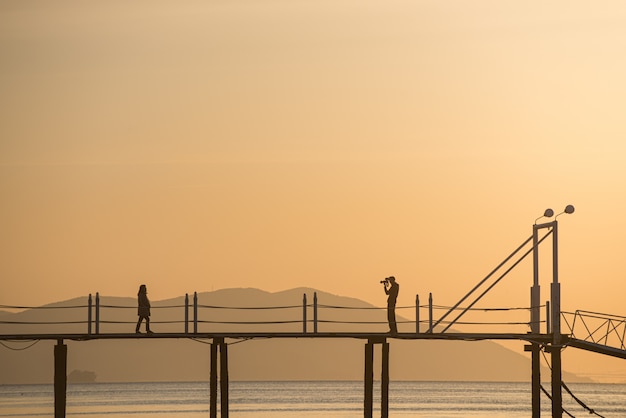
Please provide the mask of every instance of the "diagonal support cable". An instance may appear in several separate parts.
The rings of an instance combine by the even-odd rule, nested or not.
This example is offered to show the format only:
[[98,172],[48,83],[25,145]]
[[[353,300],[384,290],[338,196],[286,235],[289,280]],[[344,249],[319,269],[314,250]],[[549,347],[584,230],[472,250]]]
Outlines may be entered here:
[[[525,253],[509,268],[492,284],[470,304],[453,320],[448,323],[448,324],[441,332],[445,332],[484,296],[512,270],[523,260],[553,232],[550,230],[534,245]],[[522,249],[533,237],[531,236],[502,262],[480,282],[453,307],[442,317],[437,321],[433,328],[438,324],[453,311],[464,301],[481,286],[496,272]]]
[[533,236],[531,236],[526,240],[516,249],[507,257],[483,279],[477,285],[452,307],[441,317],[436,321],[431,330],[431,331],[438,325],[451,313],[455,310],[475,291],[483,284],[496,272],[507,262],[525,246],[528,242],[532,240]]

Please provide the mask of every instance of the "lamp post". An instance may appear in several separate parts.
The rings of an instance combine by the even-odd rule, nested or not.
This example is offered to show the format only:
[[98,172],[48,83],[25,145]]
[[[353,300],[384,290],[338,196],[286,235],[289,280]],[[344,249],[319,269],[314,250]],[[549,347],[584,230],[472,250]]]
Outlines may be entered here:
[[[537,225],[537,221],[542,218],[551,218],[554,214],[553,209],[546,209],[543,215],[537,218],[533,226],[533,285],[531,288],[531,316],[530,325],[532,334],[540,334],[540,306],[541,302],[539,278],[539,257],[538,246],[539,242],[538,231],[543,227]],[[540,352],[541,348],[538,343],[531,343],[530,347],[531,355],[531,382],[532,404],[532,418],[539,418],[541,414],[541,387],[540,364]]]
[[[573,214],[575,209],[573,205],[567,205],[564,211],[555,216],[553,221],[540,224],[536,224],[538,220],[544,217],[552,217],[555,212],[551,209],[547,209],[542,216],[536,219],[533,228],[533,286],[531,290],[531,333],[540,333],[540,300],[539,269],[538,265],[539,259],[538,249],[539,237],[539,231],[547,228],[552,235],[552,270],[552,276],[550,304],[551,305],[552,343],[550,349],[552,368],[551,384],[552,394],[552,418],[561,418],[563,414],[561,385],[562,381],[561,364],[561,339],[560,316],[560,285],[558,275],[558,223],[557,218],[564,213]],[[531,346],[532,358],[532,400],[533,418],[540,418],[540,371],[539,356],[540,346],[534,342]]]

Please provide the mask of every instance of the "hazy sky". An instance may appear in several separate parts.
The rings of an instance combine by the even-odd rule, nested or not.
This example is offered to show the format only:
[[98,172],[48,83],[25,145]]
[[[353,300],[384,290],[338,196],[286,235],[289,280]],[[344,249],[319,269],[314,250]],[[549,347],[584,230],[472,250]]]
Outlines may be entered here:
[[[569,203],[576,205],[576,214],[560,217],[560,271],[564,310],[581,309],[625,315],[626,151],[626,6],[620,1],[441,1],[285,0],[81,1],[5,0],[0,7],[0,305],[36,305],[97,292],[104,295],[135,295],[139,284],[147,283],[152,300],[229,287],[258,287],[272,292],[303,285],[384,305],[379,279],[394,274],[401,285],[400,304],[411,304],[418,292],[424,299],[430,291],[439,303],[452,305],[531,233],[533,221],[549,206],[558,213]],[[484,304],[490,306],[527,306],[532,276],[527,262]],[[548,299],[549,277],[544,277],[542,299]]]

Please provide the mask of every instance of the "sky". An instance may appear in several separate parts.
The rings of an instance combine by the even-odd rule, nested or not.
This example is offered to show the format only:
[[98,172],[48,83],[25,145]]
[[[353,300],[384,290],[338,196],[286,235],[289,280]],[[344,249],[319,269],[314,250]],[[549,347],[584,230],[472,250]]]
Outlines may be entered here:
[[[152,300],[232,287],[254,287],[273,292],[303,286],[385,305],[379,280],[393,274],[401,285],[399,305],[432,295],[439,304],[453,304],[532,233],[532,225],[547,207],[559,214],[568,203],[576,206],[575,214],[559,216],[559,265],[563,311],[585,310],[626,316],[624,237],[626,230],[626,124],[626,6],[617,0],[594,4],[582,1],[272,0],[147,1],[6,0],[0,7],[0,305],[34,306],[89,294],[135,296],[139,284],[146,283]],[[528,306],[533,267],[526,261],[483,302],[488,306]],[[580,364],[581,372],[626,373],[626,366],[595,357]],[[542,275],[542,299],[548,300],[550,276]],[[542,251],[542,270],[550,266],[550,253]]]

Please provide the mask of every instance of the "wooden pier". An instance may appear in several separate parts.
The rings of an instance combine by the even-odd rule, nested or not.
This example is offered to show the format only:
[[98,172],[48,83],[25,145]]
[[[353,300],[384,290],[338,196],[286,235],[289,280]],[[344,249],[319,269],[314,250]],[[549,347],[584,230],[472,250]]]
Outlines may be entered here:
[[[392,335],[387,333],[329,332],[302,333],[298,332],[246,332],[242,333],[161,333],[145,334],[123,333],[77,334],[34,334],[0,335],[0,340],[18,341],[49,340],[58,342],[54,347],[54,394],[55,418],[66,418],[67,359],[68,353],[66,341],[118,340],[141,339],[145,340],[172,339],[197,339],[210,340],[210,418],[218,418],[218,388],[219,386],[220,418],[229,417],[229,400],[228,345],[227,340],[276,339],[354,339],[364,340],[364,376],[363,417],[373,418],[374,402],[374,348],[376,344],[381,347],[380,394],[381,403],[380,408],[382,418],[389,417],[389,359],[393,340],[441,340],[464,341],[495,340],[519,340],[526,341],[537,347],[551,344],[554,336],[547,334],[465,333],[400,333]],[[552,373],[560,375],[562,370],[553,368]],[[567,341],[567,336],[562,337]]]
[[[184,314],[184,333],[169,332],[149,334],[121,333],[102,333],[101,326],[99,294],[96,294],[95,305],[90,294],[87,306],[75,306],[71,308],[88,308],[87,321],[78,323],[87,325],[87,333],[43,333],[0,335],[0,340],[15,341],[52,340],[57,342],[54,349],[55,418],[65,418],[68,350],[65,341],[145,339],[202,339],[210,341],[210,417],[217,418],[218,382],[221,418],[229,416],[229,375],[228,340],[279,339],[356,339],[364,341],[364,384],[363,409],[365,418],[372,418],[374,393],[374,357],[376,344],[381,347],[381,417],[389,417],[389,362],[394,340],[447,340],[452,341],[515,340],[528,342],[523,349],[531,353],[532,417],[539,418],[541,414],[540,356],[542,351],[551,355],[551,390],[552,418],[563,418],[561,351],[568,346],[626,359],[626,348],[623,336],[626,332],[626,318],[584,311],[562,312],[558,266],[558,224],[556,218],[563,213],[572,214],[574,207],[570,205],[550,222],[536,224],[540,218],[554,216],[554,211],[547,209],[533,226],[533,234],[508,256],[467,294],[435,321],[433,310],[432,293],[428,299],[428,319],[421,322],[419,298],[416,294],[415,313],[415,332],[393,334],[377,332],[319,332],[317,323],[334,324],[379,324],[379,322],[343,322],[339,320],[318,321],[318,308],[335,309],[385,309],[372,307],[318,306],[317,293],[313,298],[313,303],[309,304],[305,293],[301,305],[273,307],[232,307],[199,305],[196,292],[193,298],[193,318],[189,317],[190,306],[189,295],[185,295]],[[529,310],[530,321],[507,324],[528,326],[530,333],[487,333],[455,332],[450,328],[465,314],[529,254],[533,255],[533,283],[530,289],[530,306],[526,308],[507,308]],[[301,309],[302,315],[300,319],[287,318],[276,321],[229,322],[201,321],[199,311],[201,309],[281,309]],[[545,305],[541,304],[538,247],[548,236],[552,236],[552,280],[550,284],[550,299]],[[302,332],[199,332],[199,325],[274,325],[278,324],[299,327],[301,321]],[[575,324],[583,324],[584,336],[574,337]],[[588,327],[590,321],[601,321],[602,326]],[[563,333],[561,326],[562,316],[568,329]],[[313,319],[308,319],[306,312],[312,308]],[[427,324],[425,332],[419,328],[422,322]],[[611,336],[618,342],[614,345],[609,344]],[[306,330],[309,323],[313,325],[312,333]],[[111,306],[108,308],[132,308],[128,306]],[[456,315],[453,319],[444,321],[449,315]],[[601,335],[596,335],[600,329],[607,331]],[[540,330],[541,324],[545,324],[545,333]],[[545,306],[545,314],[542,320],[542,307]],[[568,321],[565,315],[571,315],[572,320]],[[24,307],[7,307],[15,310]],[[78,322],[67,322],[61,324],[75,324]],[[95,309],[95,319],[91,312]]]

